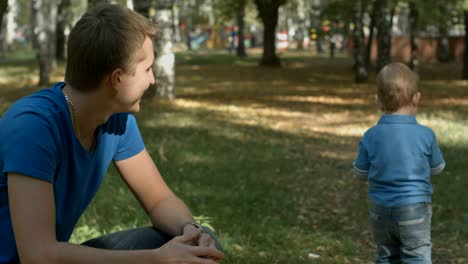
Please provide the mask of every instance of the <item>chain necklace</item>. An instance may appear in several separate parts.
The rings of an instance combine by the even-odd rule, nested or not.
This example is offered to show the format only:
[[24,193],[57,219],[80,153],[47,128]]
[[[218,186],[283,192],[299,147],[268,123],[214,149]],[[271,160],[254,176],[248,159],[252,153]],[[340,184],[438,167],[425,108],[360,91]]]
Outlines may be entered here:
[[76,112],[76,108],[75,107],[65,92],[63,88],[62,91],[62,92],[67,102],[70,106],[71,112],[72,114],[73,124],[76,129],[77,135],[79,139],[81,138],[80,131],[78,125],[78,121]]
[[[62,92],[67,102],[70,106],[71,112],[72,113],[73,125],[75,127],[78,139],[81,141],[81,137],[80,130],[78,124],[78,120],[75,106],[74,105],[69,98],[63,88],[62,91]],[[96,135],[94,133],[93,138],[93,140],[91,146],[88,151],[92,151],[95,149],[97,141],[96,139]]]

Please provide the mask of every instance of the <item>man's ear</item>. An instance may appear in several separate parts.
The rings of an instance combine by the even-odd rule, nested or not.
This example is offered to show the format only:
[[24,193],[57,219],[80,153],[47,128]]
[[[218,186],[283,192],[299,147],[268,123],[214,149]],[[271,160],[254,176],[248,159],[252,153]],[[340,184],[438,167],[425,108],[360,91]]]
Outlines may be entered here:
[[122,82],[121,78],[122,78],[123,73],[124,73],[122,69],[118,68],[111,73],[110,78],[111,83],[114,88],[118,88]]
[[380,111],[384,112],[385,110],[384,106],[376,94],[374,101],[376,105]]
[[413,95],[412,101],[413,105],[417,106],[419,103],[421,97],[421,93],[419,92],[417,92],[417,93]]

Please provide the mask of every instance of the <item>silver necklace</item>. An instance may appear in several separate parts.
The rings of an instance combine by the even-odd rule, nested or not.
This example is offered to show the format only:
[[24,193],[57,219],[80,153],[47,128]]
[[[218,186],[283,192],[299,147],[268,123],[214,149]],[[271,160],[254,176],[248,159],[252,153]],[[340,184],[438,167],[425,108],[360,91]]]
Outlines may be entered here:
[[64,90],[63,88],[62,91],[62,92],[67,102],[70,106],[70,107],[72,114],[73,124],[76,129],[77,134],[78,138],[81,138],[79,126],[78,128],[78,121],[76,111],[76,109],[74,105],[71,101],[68,96]]

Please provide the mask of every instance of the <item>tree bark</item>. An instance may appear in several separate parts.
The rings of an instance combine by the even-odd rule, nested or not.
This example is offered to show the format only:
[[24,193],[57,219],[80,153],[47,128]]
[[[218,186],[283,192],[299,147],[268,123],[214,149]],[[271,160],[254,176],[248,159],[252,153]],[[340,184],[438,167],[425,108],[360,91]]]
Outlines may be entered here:
[[31,0],[32,10],[32,19],[33,17],[32,25],[34,25],[33,29],[37,52],[37,56],[39,67],[39,85],[46,85],[50,84],[50,75],[54,62],[54,37],[56,21],[55,22],[57,7],[55,0]]
[[192,21],[192,8],[191,1],[185,1],[184,3],[184,7],[186,12],[185,21],[185,37],[186,45],[188,50],[192,50],[193,49],[191,44],[192,38],[191,39]]
[[[0,46],[0,51],[6,51],[10,50],[13,44],[17,27],[17,23],[15,17],[17,15],[18,7],[18,3],[14,0],[2,0],[2,3],[0,5],[0,9],[5,9],[2,11],[2,17],[0,21],[0,24],[3,24],[0,27],[0,42],[1,48]],[[3,23],[1,21],[4,20]]]
[[278,10],[281,5],[286,2],[283,0],[255,0],[256,5],[260,16],[264,25],[263,43],[264,47],[263,50],[263,54],[260,62],[260,66],[280,67],[280,60],[276,53],[276,28],[278,21]]
[[303,50],[304,48],[304,31],[305,27],[306,13],[305,15],[306,10],[304,0],[298,0],[297,5],[298,22],[297,33],[297,49],[299,50]]
[[66,41],[65,30],[70,9],[70,0],[60,0],[60,2],[58,6],[57,16],[56,37],[56,49],[55,56],[57,60],[65,60],[66,56],[65,51],[66,53]]
[[[448,30],[449,24],[450,23],[445,20],[441,20],[439,25],[439,29],[440,35],[438,39],[437,48],[437,57],[440,62],[448,62],[450,59],[450,49],[448,37]],[[442,14],[448,17],[450,13],[448,5],[443,1],[441,2],[437,2],[439,10]]]
[[418,71],[418,55],[417,57],[418,48],[416,40],[416,36],[418,21],[418,11],[416,5],[414,1],[410,1],[409,6],[410,10],[409,14],[410,26],[410,53],[410,60],[409,65],[410,69],[411,69],[416,72]]
[[133,6],[134,10],[144,16],[148,18],[150,18],[150,13],[151,2],[148,0],[136,0],[138,1],[134,1]]
[[371,55],[371,51],[374,37],[374,31],[376,22],[377,2],[378,1],[374,1],[373,4],[371,16],[371,19],[369,27],[369,34],[366,48],[365,59],[365,66],[367,70],[368,72],[370,68]]
[[110,0],[88,0],[88,9],[90,9],[101,4],[106,3],[110,3]]
[[390,54],[391,30],[390,26],[390,22],[388,16],[387,0],[377,0],[377,24],[378,32],[377,36],[378,40],[377,68],[377,72],[381,69],[391,61]]
[[355,62],[354,66],[355,74],[355,82],[360,83],[367,82],[368,78],[368,74],[365,66],[364,65],[362,56],[363,48],[362,50],[363,44],[363,31],[362,18],[363,14],[362,9],[362,0],[355,0],[354,5],[354,21],[355,25],[354,30],[354,35],[353,39],[354,43],[354,58]]
[[240,5],[237,11],[237,15],[238,35],[238,45],[236,51],[236,55],[239,57],[245,57],[247,56],[245,48],[244,39],[244,31],[245,25],[244,21],[245,13],[245,5]]
[[468,36],[468,11],[466,8],[463,13],[464,15],[465,36],[464,40],[464,53],[463,72],[462,77],[464,80],[468,80],[468,37],[465,37]]
[[160,97],[171,100],[175,98],[175,56],[172,50],[172,37],[173,33],[172,26],[172,5],[164,5],[159,1],[156,7],[155,21],[159,24],[161,32],[161,36],[160,40],[156,42],[154,47],[156,56],[155,59],[154,67],[156,82],[156,94]]
[[6,12],[7,12],[8,6],[8,2],[6,0],[2,0],[1,2],[0,0],[0,29],[3,24],[3,17]]
[[0,52],[3,53],[7,50],[7,42],[8,20],[5,14],[9,15],[8,14],[8,4],[7,0],[1,0],[0,3]]

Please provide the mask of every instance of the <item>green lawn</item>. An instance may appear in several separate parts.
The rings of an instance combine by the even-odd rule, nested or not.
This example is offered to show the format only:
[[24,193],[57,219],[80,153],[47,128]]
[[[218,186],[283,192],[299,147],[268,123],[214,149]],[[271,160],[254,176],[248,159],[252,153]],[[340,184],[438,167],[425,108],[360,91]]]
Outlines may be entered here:
[[[257,67],[258,55],[244,59],[238,59],[229,55],[201,52],[177,54],[177,99],[170,102],[154,99],[144,101],[137,119],[147,147],[169,185],[189,206],[201,221],[213,225],[226,250],[225,263],[371,263],[374,255],[373,245],[369,231],[365,186],[355,180],[352,173],[352,164],[359,139],[366,129],[378,120],[379,114],[373,104],[374,84],[353,85],[352,61],[341,56],[333,60],[322,57],[314,57],[306,52],[290,52],[282,56],[285,65],[280,69]],[[434,211],[432,231],[434,263],[468,263],[468,205],[463,198],[468,189],[467,169],[468,165],[468,87],[465,82],[456,80],[461,65],[453,64],[425,65],[421,70],[422,103],[418,120],[435,131],[447,163],[444,173],[433,178],[435,191],[433,205]],[[71,241],[79,242],[97,235],[127,228],[150,224],[145,215],[112,167],[96,198],[81,219]],[[34,90],[35,72],[32,62],[23,59],[16,63],[0,63],[0,114],[16,99]],[[54,79],[59,80],[64,70],[60,67],[54,74]],[[318,254],[318,258],[309,258],[309,253]],[[21,81],[13,82],[12,73]]]

